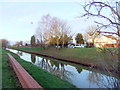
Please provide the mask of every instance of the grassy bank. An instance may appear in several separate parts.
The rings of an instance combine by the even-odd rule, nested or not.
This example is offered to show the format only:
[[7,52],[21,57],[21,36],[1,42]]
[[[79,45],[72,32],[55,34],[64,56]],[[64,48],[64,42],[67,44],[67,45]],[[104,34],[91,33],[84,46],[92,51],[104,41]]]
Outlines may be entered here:
[[10,48],[14,48],[14,49],[18,48],[18,49],[30,51],[34,51],[38,52],[42,50],[42,48],[38,47],[29,48],[27,47],[8,47]]
[[[1,55],[2,57],[2,88],[18,88],[19,86],[19,84],[16,78],[15,79],[15,74],[13,70],[11,68],[8,63],[8,59],[7,55]],[[5,51],[2,52],[5,53]]]
[[118,67],[118,62],[115,61],[118,59],[118,56],[113,55],[115,56],[113,56],[108,53],[100,52],[100,49],[96,48],[66,48],[58,50],[54,48],[50,48],[46,50],[41,50],[41,48],[36,48],[38,50],[35,50],[35,48],[32,49],[33,48],[29,49],[25,47],[11,47],[9,48],[24,50],[29,51],[33,51],[38,53],[43,54],[50,56],[56,57],[58,58],[67,59],[71,61],[78,62],[80,63],[93,65],[101,67],[105,67],[110,69],[110,68],[112,69],[111,65],[115,64],[114,65],[114,67],[118,68],[116,67]]
[[9,53],[21,64],[32,77],[44,88],[75,88],[75,87],[66,81],[60,79],[56,77],[51,74],[50,74],[47,72],[34,65],[30,63],[25,61],[15,54],[8,51],[5,52],[8,53]]

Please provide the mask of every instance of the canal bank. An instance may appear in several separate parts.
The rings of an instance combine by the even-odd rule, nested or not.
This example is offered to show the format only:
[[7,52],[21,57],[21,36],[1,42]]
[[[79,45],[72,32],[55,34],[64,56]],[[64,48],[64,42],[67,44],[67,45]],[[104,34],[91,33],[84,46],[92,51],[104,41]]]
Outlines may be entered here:
[[[101,54],[102,55],[99,55],[99,59],[103,58],[102,59],[104,60],[97,60],[97,59],[92,61],[91,59],[90,61],[89,58],[94,57],[96,57],[97,54],[94,53],[98,53],[97,52],[94,52],[97,50],[91,49],[92,51],[89,52],[95,54],[96,55],[92,55],[92,56],[87,58],[83,53],[82,57],[79,58],[79,60],[77,60],[73,58],[70,56],[72,58],[64,58],[62,54],[61,56],[61,54],[56,56],[57,55],[52,54],[54,51],[55,50],[51,51],[53,50],[46,50],[51,52],[52,53],[50,54],[43,51],[42,52],[38,52],[39,47],[36,52],[35,48],[36,49],[35,47],[33,51],[32,52],[32,48],[27,48],[23,49],[25,48],[22,49],[22,47],[11,47],[9,48],[17,50],[22,51],[28,53],[29,53],[37,55],[44,56],[46,57],[55,59],[68,62],[73,63],[80,65],[85,66],[89,68],[91,68],[99,70],[106,72],[107,71],[108,73],[108,71],[115,74],[119,74],[118,68],[117,64],[118,66],[118,62],[107,61],[106,58],[106,57],[107,56],[103,55],[100,53],[98,54]],[[89,60],[84,60],[83,60],[80,58],[84,57],[87,59]],[[115,67],[114,65],[115,68],[111,67],[114,62]],[[59,49],[56,53],[60,53]],[[71,53],[73,53],[72,51]]]
[[[2,76],[2,80],[1,78],[2,86],[1,88],[3,89],[8,88],[21,88],[20,82],[19,84],[17,77],[16,79],[16,77],[15,73],[10,65],[8,60],[8,56],[5,54],[1,54],[0,55],[2,58],[1,60],[2,64],[1,62],[2,65],[0,69],[2,70],[2,74],[1,72]],[[6,51],[4,50],[2,50],[3,53]]]
[[62,62],[58,60],[54,60],[43,57],[37,56],[33,54],[26,53],[21,51],[15,50],[10,50],[10,51],[15,53],[20,56],[20,58],[24,59],[24,60],[33,64],[42,69],[48,71],[46,72],[53,74],[51,75],[55,75],[55,76],[65,80],[69,82],[79,88],[104,88],[105,86],[109,87],[113,87],[110,85],[115,84],[111,82],[111,83],[108,81],[116,80],[118,80],[114,78],[116,77],[110,77],[112,76],[105,75],[93,70],[88,70],[84,68],[82,67],[84,66],[78,65],[73,65],[70,63],[66,62]]

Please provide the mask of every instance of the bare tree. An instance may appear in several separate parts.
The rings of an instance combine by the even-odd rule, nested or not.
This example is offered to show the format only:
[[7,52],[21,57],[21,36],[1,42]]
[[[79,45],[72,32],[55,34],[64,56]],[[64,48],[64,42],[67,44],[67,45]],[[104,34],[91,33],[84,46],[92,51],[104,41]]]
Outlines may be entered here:
[[21,46],[23,46],[23,41],[17,41],[15,45],[18,47]]
[[[38,37],[41,41],[41,43],[44,43],[44,46],[47,42],[49,44],[51,41],[53,36],[54,39],[58,39],[56,40],[55,40],[57,45],[61,44],[59,43],[62,42],[62,46],[64,46],[66,40],[65,36],[66,34],[69,38],[71,35],[70,28],[65,21],[61,20],[56,17],[52,17],[48,14],[49,15],[46,15],[42,17],[40,22],[39,23],[39,28],[37,29],[37,33],[36,33]],[[60,40],[61,38],[62,36],[62,41]]]
[[40,41],[41,47],[45,48],[45,42],[47,41],[49,36],[51,35],[49,34],[48,33],[50,29],[51,16],[48,14],[49,15],[42,16],[41,20],[38,22],[38,27],[36,31],[36,34],[39,41]]
[[[98,30],[99,31],[97,27],[98,26],[90,26],[88,27],[87,28],[85,34],[84,32],[84,36],[85,40],[89,43],[92,43],[94,47],[94,42],[95,38],[99,36]],[[91,38],[91,42],[88,42],[88,40],[90,40]]]
[[9,41],[5,39],[0,39],[0,45],[3,49],[7,49],[5,48],[9,45]]
[[51,30],[52,32],[51,36],[52,34],[55,38],[57,36],[58,37],[57,40],[57,44],[58,46],[61,42],[63,48],[64,46],[64,45],[66,42],[71,40],[71,36],[72,37],[70,28],[65,21],[59,19],[54,17],[52,20]]
[[[112,2],[112,4],[109,4],[111,3],[106,1],[106,2],[97,1],[93,1],[83,6],[85,13],[82,17],[85,16],[87,16],[87,18],[92,17],[90,16],[98,17],[98,18],[103,20],[103,19],[107,21],[107,23],[104,23],[99,21],[95,21],[95,24],[96,22],[99,26],[99,30],[101,30],[103,27],[104,29],[110,27],[108,28],[112,28],[112,31],[99,31],[99,33],[105,33],[114,34],[118,36],[120,36],[120,27],[119,29],[120,25],[120,15],[118,11],[116,9],[116,2]],[[109,13],[109,15],[106,15],[105,13],[106,9]]]

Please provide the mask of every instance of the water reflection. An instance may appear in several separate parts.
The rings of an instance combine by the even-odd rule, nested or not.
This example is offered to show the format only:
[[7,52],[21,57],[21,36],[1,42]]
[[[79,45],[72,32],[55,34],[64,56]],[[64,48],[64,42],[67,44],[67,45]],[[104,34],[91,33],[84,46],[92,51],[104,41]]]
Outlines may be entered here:
[[11,51],[17,54],[23,59],[30,62],[39,67],[62,79],[66,80],[72,84],[79,88],[100,88],[98,87],[103,88],[116,88],[120,87],[120,81],[117,79],[113,77],[109,76],[99,73],[98,72],[98,71],[87,70],[83,69],[83,67],[79,65],[67,63],[68,62],[63,62],[56,60],[50,59],[43,57],[38,56],[31,54],[25,53],[20,51],[8,49]]
[[36,65],[41,68],[49,72],[62,79],[68,80],[69,78],[66,76],[71,75],[72,75],[72,73],[66,69],[65,70],[65,66],[68,64],[64,64],[59,62],[55,60],[49,60],[44,58],[40,59],[38,56],[37,60],[38,59],[37,61],[39,62],[36,62]]
[[34,63],[36,62],[36,56],[32,54],[31,55],[31,62]]
[[116,79],[116,78],[105,75],[100,74],[95,72],[89,72],[88,79],[91,83],[98,84],[96,85],[100,88],[102,87],[109,88],[120,88],[120,80]]
[[23,56],[23,55],[22,51],[17,51],[17,53],[18,55]]
[[88,77],[88,81],[89,79],[90,83],[96,83],[98,86],[98,84],[101,80],[100,74],[98,73],[93,72],[89,72]]
[[76,67],[76,71],[77,70],[79,74],[82,72],[82,68],[80,67]]

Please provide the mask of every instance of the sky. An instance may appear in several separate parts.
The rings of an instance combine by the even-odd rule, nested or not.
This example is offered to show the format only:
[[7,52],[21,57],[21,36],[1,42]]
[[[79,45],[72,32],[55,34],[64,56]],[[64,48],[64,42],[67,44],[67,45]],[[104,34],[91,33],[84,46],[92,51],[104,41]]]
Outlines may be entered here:
[[[91,18],[88,20],[85,19],[87,18],[79,18],[84,12],[83,8],[82,8],[81,4],[83,4],[83,2],[77,2],[77,0],[62,2],[53,2],[55,1],[47,2],[49,1],[45,2],[46,1],[42,2],[43,1],[39,2],[30,0],[29,2],[27,1],[21,1],[17,2],[13,0],[10,0],[10,3],[9,0],[4,0],[4,2],[0,2],[0,38],[4,38],[14,42],[22,40],[23,41],[29,41],[32,35],[33,35],[36,33],[36,29],[38,26],[38,21],[40,21],[41,17],[44,15],[50,14],[52,16],[58,17],[58,18],[66,21],[71,28],[71,33],[77,34],[78,33],[84,33],[87,27],[95,24],[94,23],[95,18]],[[33,22],[33,24],[30,23]]]

